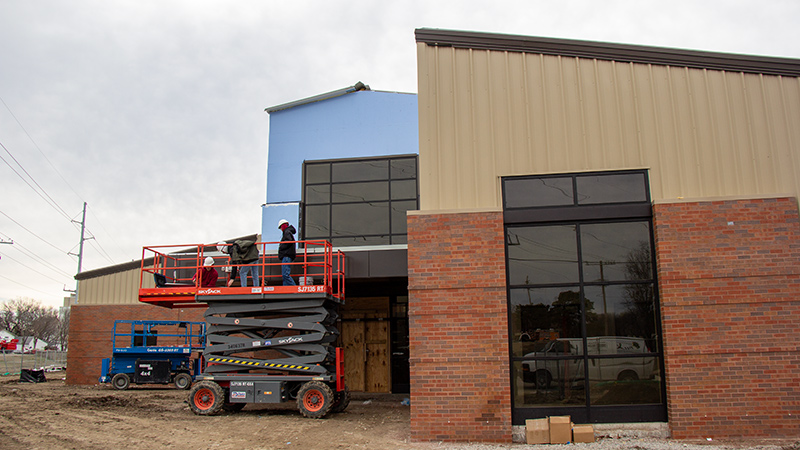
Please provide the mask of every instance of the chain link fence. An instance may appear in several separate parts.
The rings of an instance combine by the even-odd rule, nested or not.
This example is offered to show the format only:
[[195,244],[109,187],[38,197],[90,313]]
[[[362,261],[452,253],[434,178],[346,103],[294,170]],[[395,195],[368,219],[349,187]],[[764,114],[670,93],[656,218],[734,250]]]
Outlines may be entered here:
[[0,375],[19,375],[23,369],[42,370],[48,372],[52,371],[65,370],[67,361],[67,351],[36,351],[38,352],[28,354],[4,352],[0,356]]

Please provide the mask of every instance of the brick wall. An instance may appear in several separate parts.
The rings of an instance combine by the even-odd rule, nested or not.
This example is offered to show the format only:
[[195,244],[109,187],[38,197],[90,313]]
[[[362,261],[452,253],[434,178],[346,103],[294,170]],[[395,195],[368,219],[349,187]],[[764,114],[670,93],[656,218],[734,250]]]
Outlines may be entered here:
[[72,305],[70,315],[69,348],[67,362],[66,384],[96,384],[101,373],[101,359],[111,357],[111,343],[114,320],[179,320],[203,322],[204,308],[171,309],[143,304],[133,305]]
[[465,213],[456,214],[413,215],[408,217],[408,252],[411,392],[411,438],[416,440],[511,442],[511,418],[507,307],[502,213]]
[[674,438],[777,437],[798,437],[800,433],[800,221],[796,198],[767,199],[661,204],[654,205],[654,220],[665,355],[666,381],[670,428]]

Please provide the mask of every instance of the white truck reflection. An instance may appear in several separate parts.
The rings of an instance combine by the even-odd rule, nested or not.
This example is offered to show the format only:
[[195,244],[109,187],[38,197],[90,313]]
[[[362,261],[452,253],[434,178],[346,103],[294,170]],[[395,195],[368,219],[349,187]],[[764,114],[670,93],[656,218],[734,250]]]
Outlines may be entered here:
[[[586,338],[589,358],[588,376],[591,382],[636,380],[651,379],[655,374],[656,358],[643,356],[604,358],[593,358],[592,355],[633,355],[649,353],[644,338],[607,336]],[[541,341],[541,347],[524,356],[530,358],[555,357],[573,357],[569,359],[539,359],[522,362],[523,381],[535,384],[537,389],[549,389],[553,381],[572,383],[582,381],[585,377],[582,340],[578,338],[560,338],[552,341]]]

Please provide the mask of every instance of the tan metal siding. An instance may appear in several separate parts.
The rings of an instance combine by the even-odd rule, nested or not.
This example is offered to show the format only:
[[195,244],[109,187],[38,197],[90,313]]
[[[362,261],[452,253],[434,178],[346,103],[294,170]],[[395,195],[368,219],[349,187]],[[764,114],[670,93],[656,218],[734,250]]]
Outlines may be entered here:
[[652,199],[785,194],[798,194],[800,130],[800,82],[797,77],[768,75],[525,53],[439,47],[418,43],[421,210],[498,209],[501,205],[499,176],[511,175],[639,168],[650,168]]
[[[82,280],[79,281],[79,293],[78,304],[87,305],[130,304],[138,304],[139,277],[140,271],[138,268]],[[146,277],[144,281],[145,287],[155,287],[152,278]]]

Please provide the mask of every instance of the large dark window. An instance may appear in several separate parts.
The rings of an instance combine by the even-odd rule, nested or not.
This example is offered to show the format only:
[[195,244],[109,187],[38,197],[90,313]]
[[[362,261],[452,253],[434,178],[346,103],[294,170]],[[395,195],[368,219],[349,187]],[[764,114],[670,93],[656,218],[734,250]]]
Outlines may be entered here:
[[666,420],[661,349],[652,238],[652,228],[646,171],[503,178],[512,383],[515,424],[523,424],[525,419],[570,413],[576,422],[651,421]]
[[380,158],[321,161],[305,161],[304,166],[303,223],[304,239],[328,239],[335,246],[383,245],[407,243],[406,211],[418,209],[417,156],[394,156]]

